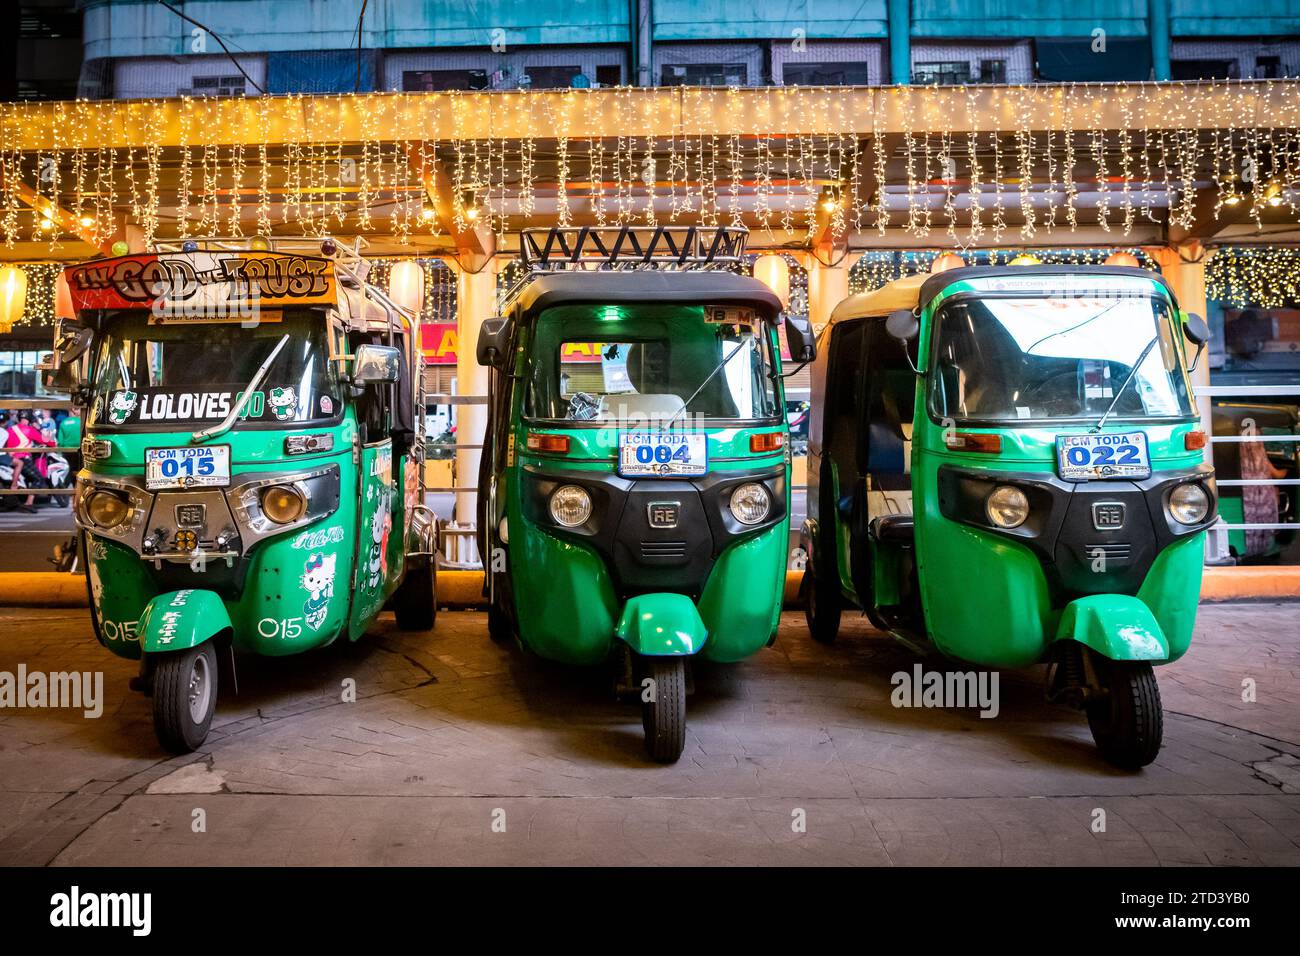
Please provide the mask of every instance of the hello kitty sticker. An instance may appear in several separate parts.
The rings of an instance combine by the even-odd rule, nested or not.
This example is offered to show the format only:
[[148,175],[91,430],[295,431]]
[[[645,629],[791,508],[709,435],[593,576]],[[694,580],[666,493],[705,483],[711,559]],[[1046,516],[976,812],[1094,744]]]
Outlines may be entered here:
[[305,623],[316,631],[328,616],[329,602],[333,595],[337,559],[337,555],[316,553],[308,556],[301,579],[302,588],[308,592],[308,597],[303,606]]

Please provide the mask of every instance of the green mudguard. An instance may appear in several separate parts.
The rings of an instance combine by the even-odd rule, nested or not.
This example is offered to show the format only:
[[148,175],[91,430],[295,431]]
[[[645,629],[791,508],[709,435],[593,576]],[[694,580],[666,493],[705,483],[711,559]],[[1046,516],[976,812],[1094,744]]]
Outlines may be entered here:
[[1169,642],[1149,607],[1137,597],[1113,594],[1089,595],[1071,602],[1064,610],[1057,629],[1056,640],[1075,640],[1089,647],[1106,658],[1122,661],[1163,661],[1169,657]]
[[138,630],[143,653],[155,653],[190,649],[233,627],[226,608],[218,595],[208,590],[188,589],[161,594],[148,603],[139,621]]
[[624,607],[616,629],[616,636],[638,654],[649,656],[689,656],[698,652],[707,640],[707,631],[693,601],[685,595],[673,593],[650,593],[636,596],[630,599]]

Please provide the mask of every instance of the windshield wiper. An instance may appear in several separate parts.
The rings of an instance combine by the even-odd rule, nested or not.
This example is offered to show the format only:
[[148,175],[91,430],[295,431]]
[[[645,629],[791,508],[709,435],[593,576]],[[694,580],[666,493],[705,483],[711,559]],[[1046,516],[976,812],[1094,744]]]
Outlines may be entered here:
[[1034,342],[1027,348],[1023,350],[1025,354],[1032,354],[1035,348],[1052,338],[1075,331],[1100,318],[1118,306],[1121,302],[1117,301],[1086,319],[1072,326],[1053,332]]
[[290,339],[290,335],[285,333],[245,387],[241,397],[224,420],[216,425],[193,433],[190,440],[193,445],[224,434],[231,429],[266,374],[269,368]]
[[1116,407],[1121,397],[1129,385],[1135,378],[1141,366],[1159,340],[1159,332],[1146,346],[1140,354],[1120,388],[1115,394],[1109,406],[1091,431],[1095,433],[1100,431]]
[[681,409],[662,427],[671,428],[678,418],[684,414],[689,406],[713,377],[745,346],[746,341],[742,339],[736,346],[705,378],[683,405]]

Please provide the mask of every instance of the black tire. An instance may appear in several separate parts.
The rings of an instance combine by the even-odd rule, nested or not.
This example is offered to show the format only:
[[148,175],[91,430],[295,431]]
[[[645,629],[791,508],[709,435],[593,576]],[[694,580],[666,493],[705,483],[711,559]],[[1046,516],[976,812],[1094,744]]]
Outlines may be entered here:
[[215,710],[218,687],[217,655],[214,643],[210,640],[188,650],[169,652],[157,655],[153,673],[153,710],[156,735],[161,745],[172,754],[184,754],[192,752],[202,745],[209,731]]
[[833,565],[829,570],[822,570],[817,562],[811,558],[806,569],[802,588],[805,618],[809,633],[815,641],[828,645],[833,644],[837,637],[843,608],[843,599]]
[[392,604],[398,628],[408,631],[427,631],[435,628],[437,605],[436,574],[433,560],[429,559],[416,568],[408,565],[404,578],[392,598]]
[[1137,770],[1151,763],[1159,753],[1163,732],[1163,711],[1157,682],[1151,664],[1146,662],[1117,662],[1094,656],[1104,693],[1088,703],[1086,709],[1090,728],[1095,742],[1104,759],[1120,769]]
[[[647,753],[654,761],[667,764],[677,762],[684,748],[686,723],[686,657],[653,657],[640,659],[638,691],[641,697],[643,725]],[[654,682],[648,687],[642,683],[648,678]],[[644,699],[653,688],[652,700]]]
[[505,574],[494,574],[492,600],[488,607],[488,618],[487,622],[489,637],[494,643],[509,644],[518,642],[518,630],[513,611],[513,601],[508,578]]

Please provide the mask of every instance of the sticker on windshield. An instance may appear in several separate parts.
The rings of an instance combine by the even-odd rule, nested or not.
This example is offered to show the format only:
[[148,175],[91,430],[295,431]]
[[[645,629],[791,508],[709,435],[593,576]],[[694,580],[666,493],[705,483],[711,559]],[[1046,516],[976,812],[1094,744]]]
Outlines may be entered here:
[[272,388],[268,398],[268,403],[272,412],[277,420],[283,421],[292,419],[296,416],[297,408],[297,401],[294,388],[290,386]]
[[[107,401],[98,402],[92,418],[96,423],[117,426],[139,425],[180,426],[201,422],[208,423],[223,421],[244,395],[239,386],[229,385],[206,390],[164,387],[156,387],[115,391],[109,394]],[[289,421],[297,418],[300,404],[296,391],[292,386],[251,393],[240,415],[240,420],[257,421]],[[320,405],[323,414],[330,414],[323,396]]]

